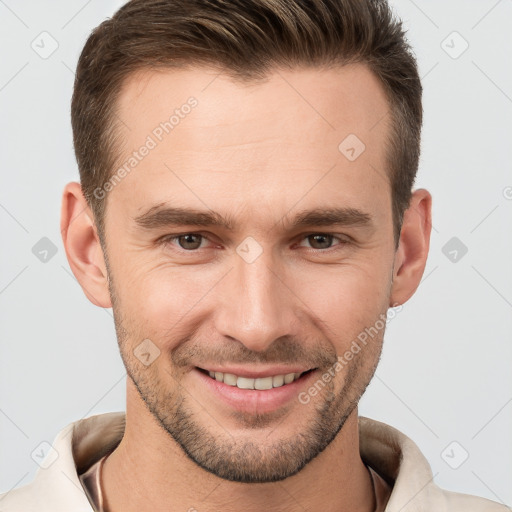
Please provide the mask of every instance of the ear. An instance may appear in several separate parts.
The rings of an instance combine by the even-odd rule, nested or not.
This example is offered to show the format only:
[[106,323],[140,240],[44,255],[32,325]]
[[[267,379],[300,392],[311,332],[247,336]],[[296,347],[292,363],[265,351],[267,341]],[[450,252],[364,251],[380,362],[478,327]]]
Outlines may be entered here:
[[107,308],[112,307],[109,291],[106,266],[92,212],[83,194],[79,183],[71,182],[66,185],[63,193],[61,211],[61,231],[63,242],[70,267],[88,299],[94,304],[100,307]]
[[390,307],[396,306],[405,303],[414,293],[419,285],[424,272],[428,255],[432,222],[431,217],[432,197],[426,189],[417,189],[412,195],[409,207],[404,213],[399,245],[395,255],[393,274],[393,283],[390,298]]

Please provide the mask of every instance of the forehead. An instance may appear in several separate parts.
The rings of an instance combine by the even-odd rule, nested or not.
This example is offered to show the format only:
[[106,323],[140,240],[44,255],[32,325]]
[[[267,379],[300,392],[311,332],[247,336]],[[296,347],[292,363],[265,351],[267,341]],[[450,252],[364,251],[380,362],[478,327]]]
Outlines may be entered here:
[[[389,185],[385,170],[386,144],[389,128],[389,106],[383,89],[377,78],[362,64],[327,69],[309,68],[271,71],[263,82],[235,82],[224,73],[208,68],[194,68],[138,72],[126,81],[118,99],[118,115],[121,121],[119,137],[122,141],[122,154],[116,170],[124,166],[123,179],[118,180],[110,193],[109,202],[117,202],[124,212],[138,214],[152,205],[169,202],[220,209],[227,206],[248,211],[252,205],[288,208],[303,195],[311,201],[323,198],[351,206],[357,199],[375,207],[381,200],[383,208],[389,206]],[[371,191],[383,197],[371,200]]]
[[[220,136],[224,134],[243,138],[246,133],[227,133],[234,123],[249,122],[259,124],[260,132],[271,135],[278,133],[282,135],[304,135],[304,130],[292,121],[300,117],[310,127],[316,129],[308,136],[314,140],[330,132],[341,132],[346,129],[357,128],[361,137],[369,139],[368,133],[389,109],[384,91],[377,77],[363,64],[354,64],[327,69],[317,68],[299,68],[291,70],[273,69],[262,81],[235,81],[225,74],[215,69],[200,67],[138,71],[126,79],[118,99],[118,106],[129,139],[152,131],[155,121],[165,121],[192,97],[196,98],[200,108],[195,110],[193,120],[186,123],[196,130],[201,128],[208,129],[213,125]],[[283,125],[287,129],[285,134],[278,132]]]

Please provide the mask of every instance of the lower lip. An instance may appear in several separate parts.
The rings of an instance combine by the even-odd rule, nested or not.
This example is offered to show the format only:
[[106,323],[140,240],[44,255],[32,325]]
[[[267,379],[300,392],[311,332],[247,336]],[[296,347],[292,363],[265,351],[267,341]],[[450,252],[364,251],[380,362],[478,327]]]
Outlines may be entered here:
[[267,390],[253,390],[242,389],[222,383],[212,378],[196,368],[192,372],[200,379],[215,396],[220,398],[225,403],[241,412],[260,413],[266,413],[274,411],[293,400],[298,400],[298,395],[309,383],[315,376],[316,370],[311,371],[289,384]]

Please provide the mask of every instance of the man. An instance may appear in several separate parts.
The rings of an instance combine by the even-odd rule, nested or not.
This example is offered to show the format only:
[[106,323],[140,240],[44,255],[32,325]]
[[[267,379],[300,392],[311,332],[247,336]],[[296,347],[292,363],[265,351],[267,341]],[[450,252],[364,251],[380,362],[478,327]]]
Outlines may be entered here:
[[507,508],[485,499],[441,490],[434,483],[429,465],[411,439],[383,423],[358,416],[357,405],[375,371],[381,352],[388,308],[403,305],[415,292],[426,266],[431,225],[431,196],[425,189],[412,190],[418,163],[422,113],[420,80],[401,26],[384,2],[351,0],[152,1],[133,0],[92,32],[79,59],[72,105],[72,125],[81,181],[65,187],[62,205],[63,240],[70,266],[90,301],[102,308],[112,307],[121,355],[128,374],[126,413],[110,413],[80,420],[63,429],[53,444],[60,458],[38,473],[33,483],[2,496],[2,511],[261,511],[499,511]]

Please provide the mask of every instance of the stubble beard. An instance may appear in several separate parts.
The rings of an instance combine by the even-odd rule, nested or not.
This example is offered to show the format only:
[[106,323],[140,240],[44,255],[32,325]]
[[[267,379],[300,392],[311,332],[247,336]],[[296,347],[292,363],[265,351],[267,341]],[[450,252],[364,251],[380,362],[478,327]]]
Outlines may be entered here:
[[[124,322],[120,306],[110,276],[109,280],[116,332],[122,359],[128,374],[143,401],[157,422],[175,443],[179,445],[188,458],[200,467],[222,479],[243,483],[265,483],[281,481],[297,473],[329,446],[336,437],[355,408],[373,376],[380,358],[383,333],[380,340],[374,340],[377,346],[371,348],[366,355],[372,362],[370,366],[361,364],[364,357],[355,358],[343,371],[347,372],[343,387],[336,393],[334,389],[334,379],[327,384],[309,404],[296,406],[280,418],[272,413],[255,415],[237,415],[247,434],[236,438],[220,425],[205,411],[201,420],[193,409],[199,404],[180,383],[180,378],[166,370],[170,377],[167,382],[174,381],[174,389],[169,390],[156,371],[159,365],[145,367],[134,355],[130,333]],[[292,436],[280,438],[263,445],[252,440],[255,429],[276,425],[271,431],[273,439],[278,437],[276,433],[281,426],[293,421],[297,414],[304,418],[301,407],[307,407],[311,416],[306,428]],[[325,366],[325,374],[332,367]]]

